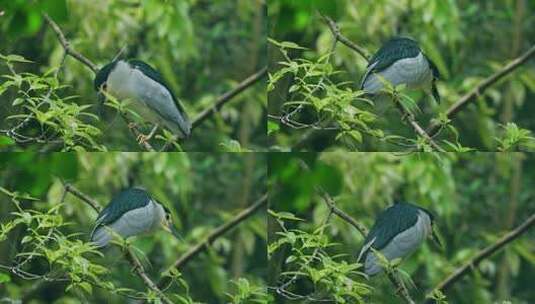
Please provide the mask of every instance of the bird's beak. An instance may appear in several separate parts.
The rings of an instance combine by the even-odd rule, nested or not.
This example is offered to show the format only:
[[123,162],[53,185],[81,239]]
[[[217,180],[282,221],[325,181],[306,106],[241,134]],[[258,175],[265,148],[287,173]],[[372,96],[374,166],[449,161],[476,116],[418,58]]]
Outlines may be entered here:
[[431,232],[431,236],[432,240],[440,249],[444,249],[444,247],[439,234],[434,226],[432,226]]
[[97,92],[97,96],[99,105],[105,104],[104,103],[106,99],[106,98],[103,92],[102,93],[102,89],[101,89]]
[[434,79],[432,82],[432,93],[433,97],[437,103],[438,104],[440,104],[440,96],[436,85],[436,81]]
[[163,225],[162,225],[164,230],[170,233],[176,238],[180,240],[183,240],[181,236],[179,235],[178,231],[175,227],[171,222],[169,222]]

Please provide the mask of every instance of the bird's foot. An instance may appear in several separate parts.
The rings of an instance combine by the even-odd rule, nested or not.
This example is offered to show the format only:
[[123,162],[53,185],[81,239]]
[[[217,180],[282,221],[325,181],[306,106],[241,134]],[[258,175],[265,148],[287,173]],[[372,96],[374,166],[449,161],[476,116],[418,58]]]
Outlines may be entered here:
[[157,123],[153,128],[148,135],[140,134],[137,136],[137,140],[139,144],[144,144],[146,143],[155,135],[158,128],[158,127]]

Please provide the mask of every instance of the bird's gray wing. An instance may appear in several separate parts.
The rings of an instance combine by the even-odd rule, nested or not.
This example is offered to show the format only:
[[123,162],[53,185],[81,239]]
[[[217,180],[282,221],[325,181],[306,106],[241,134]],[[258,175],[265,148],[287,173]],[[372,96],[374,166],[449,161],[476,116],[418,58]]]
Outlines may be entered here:
[[393,38],[384,44],[374,55],[369,61],[369,65],[361,83],[361,90],[365,82],[370,73],[380,72],[387,68],[400,59],[417,57],[420,52],[420,49],[418,45],[414,40],[407,38]]
[[[163,78],[159,72],[144,62],[139,60],[132,59],[127,62],[135,68],[141,70],[146,76],[162,85],[166,88],[172,99],[174,108],[166,103],[162,102],[157,105],[147,105],[165,119],[176,123],[186,136],[189,136],[191,125],[187,114],[184,107],[179,99],[174,94],[167,83]],[[178,109],[178,115],[176,112]]]
[[167,83],[163,78],[160,73],[153,68],[149,65],[144,62],[139,60],[132,59],[127,62],[132,66],[140,70],[146,75],[153,80],[159,83],[165,87],[170,93],[173,100],[179,111],[184,115],[186,115],[185,109],[180,101],[175,96]]
[[106,225],[114,222],[121,216],[128,211],[142,207],[146,206],[151,200],[150,195],[144,190],[137,188],[130,188],[119,193],[113,197],[111,201],[99,214],[96,221],[96,225]]
[[[388,208],[380,214],[364,241],[364,246],[359,256],[365,257],[370,247],[380,250],[386,246],[396,235],[408,229],[414,225],[418,219],[417,212],[417,207],[403,203],[397,203]],[[369,247],[365,249],[366,245]]]

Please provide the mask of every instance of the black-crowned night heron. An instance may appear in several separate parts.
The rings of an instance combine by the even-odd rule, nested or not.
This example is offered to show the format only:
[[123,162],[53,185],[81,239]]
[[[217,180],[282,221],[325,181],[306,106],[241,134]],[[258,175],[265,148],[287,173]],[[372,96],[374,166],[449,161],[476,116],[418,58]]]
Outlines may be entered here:
[[362,79],[360,89],[371,95],[379,94],[384,88],[384,81],[387,81],[395,87],[404,83],[410,89],[422,89],[428,94],[432,95],[437,102],[440,102],[440,97],[435,83],[439,76],[439,72],[435,65],[421,50],[416,41],[409,38],[401,37],[395,37],[385,43],[370,60],[366,71]]
[[162,228],[177,236],[176,230],[172,224],[171,217],[169,210],[151,197],[148,192],[140,188],[129,188],[115,195],[109,204],[101,211],[96,220],[95,226],[91,234],[91,240],[96,246],[101,247],[107,246],[113,238],[114,233],[119,235],[124,238],[141,234],[152,232],[160,228]]
[[173,93],[160,74],[160,73],[144,62],[139,60],[116,60],[106,65],[97,72],[94,82],[94,88],[97,90],[100,100],[103,96],[101,89],[121,100],[128,100],[132,101],[132,109],[144,119],[155,124],[154,131],[158,125],[166,127],[179,137],[189,137],[191,130],[191,124],[183,106]]
[[382,271],[383,267],[376,256],[371,249],[372,248],[378,251],[389,261],[407,256],[418,248],[428,236],[432,236],[435,241],[440,245],[440,242],[433,229],[433,215],[425,209],[412,204],[406,203],[398,202],[379,214],[373,226],[365,239],[363,248],[361,250],[357,260],[360,264],[364,260],[364,270],[367,275],[374,275]]

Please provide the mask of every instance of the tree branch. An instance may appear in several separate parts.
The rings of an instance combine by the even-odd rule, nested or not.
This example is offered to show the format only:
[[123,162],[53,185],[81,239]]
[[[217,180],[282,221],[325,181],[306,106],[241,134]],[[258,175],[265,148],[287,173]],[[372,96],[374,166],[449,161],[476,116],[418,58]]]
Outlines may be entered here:
[[[465,95],[461,97],[458,101],[447,110],[447,117],[451,119],[460,111],[465,108],[468,104],[476,99],[476,97],[480,96],[486,89],[494,84],[502,78],[509,74],[526,62],[532,57],[535,56],[535,44],[529,50],[519,57],[515,59],[508,64],[499,71],[490,76],[481,82],[474,88]],[[432,136],[436,134],[440,129],[442,124],[438,123],[432,123],[427,129],[427,133]]]
[[[169,304],[174,304],[156,285],[148,276],[145,271],[143,266],[130,247],[127,247],[127,252],[126,256],[128,260],[134,268],[134,270],[148,288],[157,294],[157,295],[164,303]],[[102,209],[100,203],[93,199],[70,184],[65,184],[65,191],[72,194],[81,200],[89,205],[99,214]]]
[[368,51],[364,48],[354,43],[343,35],[342,35],[338,26],[331,18],[320,13],[319,12],[320,15],[331,31],[336,41],[340,41],[340,42],[356,52],[361,56],[367,61],[369,61],[370,56]]
[[217,98],[215,102],[211,107],[206,109],[199,114],[192,122],[192,129],[197,127],[209,117],[217,112],[220,108],[234,97],[252,85],[263,77],[267,74],[267,66],[259,71],[245,79],[234,88]]
[[[535,214],[532,214],[529,218],[516,228],[508,233],[491,245],[482,250],[474,257],[458,268],[445,279],[436,286],[433,290],[438,290],[445,291],[464,276],[474,270],[481,261],[489,257],[495,253],[500,249],[516,239],[535,225]],[[425,303],[433,303],[433,299],[428,299]]]
[[334,201],[326,191],[318,187],[316,188],[320,193],[320,194],[331,211],[345,221],[357,229],[365,239],[368,233],[368,229],[362,224],[354,219],[349,215],[340,209],[336,206]]
[[[218,238],[226,233],[253,214],[261,208],[267,205],[267,193],[263,195],[254,203],[249,207],[243,210],[229,221],[218,227],[209,234],[206,238],[190,249],[175,261],[173,265],[169,269],[173,268],[178,269],[182,267],[200,253],[208,249],[211,244]],[[162,289],[169,284],[171,279],[168,275],[161,278],[157,285],[157,287]]]
[[[416,133],[427,141],[431,146],[431,147],[437,151],[442,152],[446,152],[443,148],[438,145],[432,138],[416,121],[413,115],[403,107],[403,106],[399,101],[399,100],[394,100],[394,103],[405,119],[411,126]],[[397,97],[393,97],[395,98],[397,99]]]
[[55,32],[62,46],[67,54],[73,57],[90,68],[95,74],[98,70],[97,66],[84,56],[73,49],[63,33],[59,27],[47,14],[43,14],[45,20]]

